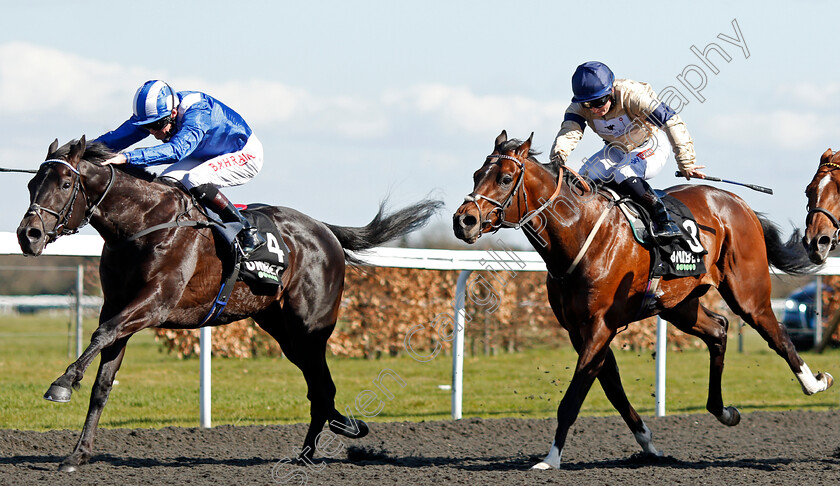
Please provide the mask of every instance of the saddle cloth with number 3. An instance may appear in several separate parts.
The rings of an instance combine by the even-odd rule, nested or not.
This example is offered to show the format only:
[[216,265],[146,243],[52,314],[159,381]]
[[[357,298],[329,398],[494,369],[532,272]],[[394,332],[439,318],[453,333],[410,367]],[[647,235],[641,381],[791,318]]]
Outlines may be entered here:
[[620,196],[610,188],[602,187],[611,199],[618,205],[630,224],[635,239],[644,246],[650,249],[653,262],[651,277],[673,277],[696,276],[706,273],[703,257],[707,252],[700,243],[699,236],[701,229],[715,234],[715,230],[697,223],[688,207],[678,200],[662,191],[656,191],[663,202],[672,218],[682,231],[683,237],[664,242],[654,240],[650,231],[652,222],[650,216],[640,207],[627,198]]

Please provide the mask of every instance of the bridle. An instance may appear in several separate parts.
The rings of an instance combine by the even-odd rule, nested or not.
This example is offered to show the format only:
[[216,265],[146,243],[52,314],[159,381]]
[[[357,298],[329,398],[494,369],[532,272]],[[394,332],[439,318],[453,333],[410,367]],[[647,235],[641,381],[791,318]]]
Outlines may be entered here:
[[[523,183],[525,171],[524,164],[518,159],[512,156],[500,154],[491,154],[486,157],[485,164],[491,159],[504,159],[513,161],[519,169],[517,180],[512,190],[504,201],[500,202],[494,199],[481,194],[471,193],[465,197],[464,203],[474,203],[479,214],[480,224],[482,228],[487,224],[491,224],[491,228],[494,233],[503,227],[514,227],[518,229],[522,222],[515,224],[507,222],[505,218],[505,212],[512,204]],[[478,203],[479,200],[485,200],[495,207],[487,213],[486,217],[482,216],[481,208]],[[498,222],[494,224],[490,222],[490,216],[497,212],[499,213]],[[527,193],[523,192],[525,199],[526,211],[528,206],[527,197]]]
[[[49,243],[64,235],[74,234],[89,223],[90,219],[113,185],[115,170],[112,165],[108,165],[110,172],[110,177],[105,189],[98,199],[94,204],[90,204],[90,198],[81,182],[81,175],[79,170],[63,159],[48,159],[40,165],[60,164],[66,166],[75,175],[73,183],[73,193],[63,208],[58,211],[44,207],[35,202],[30,205],[26,213],[37,215],[42,227],[46,227],[41,213],[47,213],[56,218],[56,222],[52,230],[45,232]],[[76,228],[67,228],[79,193],[84,194],[86,210],[85,215],[81,223]],[[36,195],[40,193],[41,187],[39,187]]]
[[[539,208],[529,212],[529,206],[527,192],[523,190],[525,212],[521,219],[515,223],[508,222],[505,217],[505,212],[512,204],[524,181],[525,167],[524,163],[516,157],[502,154],[491,154],[486,157],[485,164],[492,159],[504,159],[513,161],[519,169],[517,180],[512,190],[504,201],[500,202],[494,199],[481,194],[471,193],[465,197],[464,203],[474,203],[479,214],[480,226],[482,228],[489,224],[493,233],[502,228],[512,228],[518,230],[546,209],[560,193],[564,175],[564,170],[570,171],[580,182],[585,190],[590,190],[589,186],[581,176],[568,167],[560,166],[556,190]],[[478,201],[485,200],[495,207],[483,217]],[[490,216],[498,211],[499,217],[495,224],[490,221]],[[484,232],[479,232],[479,236]]]
[[[835,249],[840,239],[840,222],[836,216],[826,209],[821,207],[809,208],[806,217],[806,226],[810,222],[812,215],[819,213],[827,217],[834,227],[835,230],[831,237],[831,250]],[[840,167],[840,165],[830,162],[827,162],[820,164],[820,169],[824,166],[829,166],[832,168],[825,173],[832,172]]]

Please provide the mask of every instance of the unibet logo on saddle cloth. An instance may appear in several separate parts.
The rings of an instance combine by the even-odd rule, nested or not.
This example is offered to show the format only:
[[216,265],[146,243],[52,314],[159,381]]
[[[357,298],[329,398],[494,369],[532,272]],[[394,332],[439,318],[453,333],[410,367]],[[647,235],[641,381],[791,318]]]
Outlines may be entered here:
[[281,285],[280,277],[287,264],[286,255],[287,249],[285,244],[281,238],[269,231],[265,233],[266,244],[255,251],[241,266],[241,279],[245,281],[276,285]]
[[[669,195],[664,195],[662,199],[672,218],[683,232],[683,237],[672,240],[654,248],[656,265],[653,270],[653,276],[697,276],[706,273],[706,269],[703,258],[707,253],[700,242],[700,227],[694,219],[689,209],[678,200]],[[706,231],[715,232],[712,228],[702,227]]]

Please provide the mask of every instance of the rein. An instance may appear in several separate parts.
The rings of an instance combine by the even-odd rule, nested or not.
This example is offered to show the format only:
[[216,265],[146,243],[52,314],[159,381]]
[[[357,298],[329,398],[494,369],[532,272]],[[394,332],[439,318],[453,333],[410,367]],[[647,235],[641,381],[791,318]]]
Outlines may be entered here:
[[[42,213],[47,213],[56,218],[56,223],[52,230],[46,232],[50,242],[54,241],[61,236],[78,233],[80,229],[87,225],[94,213],[111,189],[115,179],[115,168],[109,164],[110,174],[109,180],[104,191],[95,203],[90,204],[90,198],[81,182],[81,172],[64,159],[48,159],[40,165],[60,164],[65,166],[75,175],[73,183],[73,192],[67,203],[58,211],[33,203],[28,207],[27,214],[37,214],[43,228],[45,226]],[[151,233],[165,229],[187,227],[202,228],[211,227],[217,224],[210,219],[210,222],[204,222],[191,220],[185,221],[172,221],[152,226],[127,237],[126,242],[132,242]],[[79,193],[84,195],[86,202],[86,212],[82,221],[76,228],[68,229],[67,225],[72,216],[72,211]]]
[[[562,186],[564,170],[568,170],[581,184],[585,191],[591,191],[589,184],[575,171],[568,167],[560,166],[556,188],[553,194],[539,208],[529,212],[527,193],[523,191],[524,202],[526,211],[522,218],[516,223],[506,222],[505,212],[512,204],[524,181],[525,168],[524,163],[515,157],[502,154],[492,154],[487,156],[486,160],[494,158],[512,160],[519,169],[516,185],[502,203],[481,194],[472,193],[466,196],[464,200],[465,204],[471,202],[476,205],[482,225],[489,222],[489,218],[495,211],[499,211],[499,223],[492,226],[493,233],[502,228],[508,228],[519,229],[541,213],[559,196]],[[477,203],[482,199],[496,206],[486,216],[482,217],[481,209]]]
[[[56,211],[33,202],[27,210],[27,214],[32,213],[37,215],[42,225],[45,226],[43,221],[42,212],[52,215],[56,218],[56,223],[52,230],[45,232],[51,242],[61,236],[77,233],[80,229],[88,224],[93,214],[110,190],[113,184],[116,169],[109,165],[110,177],[105,189],[97,201],[91,205],[89,196],[81,183],[81,174],[79,170],[63,159],[48,159],[40,165],[61,164],[70,169],[75,176],[73,183],[73,193],[68,201],[61,210]],[[84,195],[86,208],[83,220],[76,228],[69,229],[65,226],[69,223],[76,200],[80,192]]]

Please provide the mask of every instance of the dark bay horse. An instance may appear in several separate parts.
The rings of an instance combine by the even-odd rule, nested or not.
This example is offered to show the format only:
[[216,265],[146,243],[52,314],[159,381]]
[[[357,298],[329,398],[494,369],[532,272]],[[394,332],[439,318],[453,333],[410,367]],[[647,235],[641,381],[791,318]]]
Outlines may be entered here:
[[803,242],[810,258],[814,263],[821,264],[825,263],[830,252],[836,248],[840,231],[840,184],[840,153],[827,149],[821,156],[818,168],[812,180],[807,187],[805,192],[808,200],[808,213],[806,219],[806,228]]
[[[599,380],[606,395],[628,425],[645,454],[660,455],[652,443],[651,432],[629,402],[622,385],[616,360],[609,344],[620,328],[657,313],[680,329],[703,340],[710,352],[710,377],[706,409],[726,425],[735,425],[741,420],[738,410],[723,405],[721,382],[727,338],[728,320],[701,305],[699,298],[715,286],[730,308],[765,339],[771,348],[787,362],[807,395],[823,391],[832,385],[833,379],[828,373],[813,374],[795,350],[784,326],[777,321],[771,308],[768,262],[790,274],[813,269],[796,235],[784,244],[775,226],[752,211],[743,200],[733,194],[704,185],[680,185],[667,191],[689,207],[701,229],[697,238],[708,252],[703,259],[708,272],[701,276],[663,279],[653,310],[642,311],[651,264],[650,251],[636,243],[621,212],[608,204],[607,199],[580,184],[562,167],[560,180],[536,160],[530,141],[508,140],[504,130],[495,142],[494,150],[474,174],[474,188],[453,216],[454,235],[471,244],[483,234],[505,227],[522,227],[532,245],[545,261],[549,272],[546,282],[549,302],[560,324],[566,329],[579,356],[572,380],[557,410],[558,425],[550,451],[544,461],[533,467],[538,469],[559,468],[565,439],[595,378]],[[600,218],[603,224],[594,232]]]
[[[92,388],[88,413],[78,444],[59,469],[73,472],[91,457],[95,431],[130,337],[142,329],[153,327],[180,329],[197,328],[212,306],[222,283],[225,260],[230,251],[226,243],[217,243],[210,228],[169,227],[131,239],[142,230],[173,221],[207,221],[188,194],[180,188],[157,181],[97,163],[112,156],[102,144],[86,145],[85,137],[59,148],[57,139],[49,148],[47,160],[29,183],[31,205],[16,231],[23,254],[38,256],[49,242],[89,222],[105,240],[99,268],[104,298],[98,326],[83,354],[53,383],[44,398],[67,402],[95,356],[102,353],[99,370]],[[254,287],[238,281],[223,312],[213,326],[251,317],[280,344],[286,357],[303,372],[311,405],[311,420],[301,454],[301,460],[312,460],[316,438],[327,421],[331,431],[353,438],[363,437],[369,430],[364,422],[345,417],[336,410],[334,401],[336,390],[325,359],[326,343],[335,326],[343,290],[346,261],[356,261],[346,250],[366,250],[420,228],[441,207],[441,201],[425,200],[387,216],[382,209],[366,227],[354,228],[324,224],[290,208],[268,207],[257,209],[275,222],[291,252],[281,287]]]

